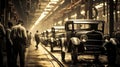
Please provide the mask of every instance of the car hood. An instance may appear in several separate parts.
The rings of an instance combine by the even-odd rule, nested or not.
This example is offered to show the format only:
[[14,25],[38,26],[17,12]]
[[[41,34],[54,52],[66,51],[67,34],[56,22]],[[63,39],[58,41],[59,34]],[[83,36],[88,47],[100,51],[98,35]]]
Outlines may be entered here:
[[101,34],[101,35],[103,34],[99,31],[95,31],[93,30],[91,31],[78,31],[76,32],[76,36],[78,36],[84,34],[84,35],[89,34]]
[[76,35],[86,34],[91,31],[78,31],[77,30]]

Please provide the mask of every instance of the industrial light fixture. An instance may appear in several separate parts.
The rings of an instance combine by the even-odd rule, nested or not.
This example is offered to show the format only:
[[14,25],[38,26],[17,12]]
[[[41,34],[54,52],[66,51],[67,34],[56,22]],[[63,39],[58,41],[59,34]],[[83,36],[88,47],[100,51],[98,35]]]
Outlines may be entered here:
[[80,12],[83,16],[85,13],[85,11],[83,10]]
[[68,18],[65,18],[64,21],[68,21]]
[[50,3],[45,7],[48,8],[46,7],[51,8],[55,6],[51,5],[50,4]]
[[54,26],[55,29],[64,29],[66,27],[62,26]]
[[63,21],[58,21],[58,25],[59,23],[61,26],[62,22]]
[[66,1],[64,0],[63,0],[59,3],[62,4]]
[[57,4],[57,1],[52,1],[50,2],[48,3],[50,4]]
[[120,12],[120,11],[117,11],[118,15]]
[[51,32],[51,29],[47,29],[48,32]]
[[[44,10],[46,10],[42,13],[41,13],[40,17],[38,19],[35,23],[31,28],[30,30],[34,30],[33,29],[44,17],[45,19],[45,17],[48,13],[51,14],[53,14],[48,12],[48,11],[52,11],[52,6],[53,8],[54,6],[52,5],[59,3],[59,2],[63,2],[65,0],[50,0],[50,1]],[[55,6],[57,8],[53,9],[54,10],[55,10],[59,7],[57,6],[59,5]]]
[[74,14],[70,17],[76,19],[77,15],[77,13]]
[[60,6],[56,6],[54,10],[52,11],[54,11]]
[[[97,9],[98,9],[102,7],[103,7],[104,3],[101,3],[95,6]],[[107,5],[105,2],[105,7]]]
[[47,8],[43,9],[46,11],[51,11],[53,9]]
[[46,15],[50,12],[45,11],[44,14],[46,14]]
[[49,0],[52,1],[57,1],[57,2],[61,0]]

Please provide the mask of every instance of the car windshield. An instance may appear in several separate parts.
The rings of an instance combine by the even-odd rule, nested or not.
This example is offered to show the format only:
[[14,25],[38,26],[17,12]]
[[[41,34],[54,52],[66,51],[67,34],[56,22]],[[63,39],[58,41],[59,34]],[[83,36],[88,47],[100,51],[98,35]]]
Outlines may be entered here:
[[74,30],[97,30],[102,31],[103,29],[102,28],[103,24],[101,23],[74,23]]

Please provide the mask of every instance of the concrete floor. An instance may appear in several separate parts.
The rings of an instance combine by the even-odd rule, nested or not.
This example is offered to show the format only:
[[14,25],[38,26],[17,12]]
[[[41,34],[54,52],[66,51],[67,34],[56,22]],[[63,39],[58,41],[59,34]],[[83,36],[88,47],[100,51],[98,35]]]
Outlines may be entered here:
[[[103,55],[102,54],[99,58],[101,62],[101,64],[96,64],[92,63],[94,58],[94,56],[92,55],[82,55],[78,56],[78,58],[79,62],[75,65],[73,65],[71,61],[71,57],[70,53],[66,53],[66,54],[65,58],[66,62],[62,62],[61,60],[61,56],[60,49],[59,47],[54,47],[54,51],[52,53],[57,59],[63,63],[65,67],[94,67],[92,66],[98,67],[102,67],[100,66],[104,67],[107,66],[107,57]],[[50,46],[48,46],[50,45],[46,46],[46,47],[50,52]]]
[[26,57],[26,67],[58,67],[57,63],[53,60],[52,59],[50,55],[45,51],[43,47],[42,48],[40,43],[39,46],[39,47],[36,51],[35,44],[34,42],[28,49]]
[[[44,47],[44,45],[40,43],[39,46],[38,50],[36,50],[35,45],[36,44],[33,40],[32,44],[33,45],[31,45],[27,48],[26,49],[26,55],[25,53],[26,57],[26,61],[25,59],[26,63],[25,62],[26,66],[27,67],[60,67],[58,65],[44,49],[41,45],[43,45]],[[108,64],[103,64],[107,62],[106,57],[107,56],[100,56],[100,60],[102,61],[102,64],[97,64],[97,65],[93,63],[87,63],[87,61],[91,62],[90,58],[91,59],[93,59],[95,58],[91,55],[83,55],[78,57],[80,61],[81,60],[83,60],[86,62],[82,63],[80,62],[82,61],[79,62],[75,65],[73,65],[71,61],[71,57],[69,53],[67,53],[65,60],[66,58],[66,62],[62,62],[61,60],[60,47],[55,47],[54,50],[55,51],[51,53],[57,58],[57,59],[63,63],[65,67],[106,67],[107,65]],[[50,46],[49,45],[44,48],[48,49],[49,52],[50,50]],[[18,66],[19,64],[19,58],[18,60]],[[3,59],[6,60],[6,59],[7,58]]]

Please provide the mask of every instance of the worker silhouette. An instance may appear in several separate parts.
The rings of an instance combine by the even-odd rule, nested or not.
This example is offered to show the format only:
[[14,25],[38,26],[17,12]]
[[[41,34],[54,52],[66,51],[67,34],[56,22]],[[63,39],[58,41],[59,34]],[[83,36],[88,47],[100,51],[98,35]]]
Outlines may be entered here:
[[8,22],[8,26],[6,30],[6,44],[7,56],[7,66],[9,67],[13,66],[13,49],[12,45],[13,45],[12,41],[10,37],[11,29],[13,25],[12,22]]
[[0,20],[0,67],[3,67],[3,47],[5,34],[5,29],[1,22],[1,18]]
[[37,30],[34,37],[35,37],[36,44],[35,48],[36,46],[36,51],[38,49],[38,45],[40,41],[39,34],[38,32],[40,31]]
[[30,32],[28,30],[26,31],[27,35],[27,46],[25,47],[29,47],[31,44],[31,37],[32,37]]
[[21,67],[25,67],[25,52],[26,44],[27,40],[26,42],[27,38],[27,36],[25,27],[21,26],[23,25],[23,21],[19,20],[17,25],[13,26],[11,32],[11,36],[10,34],[13,44],[13,51],[14,55],[13,53],[14,57],[14,67],[18,67],[17,62],[17,57],[19,54],[20,66]]

